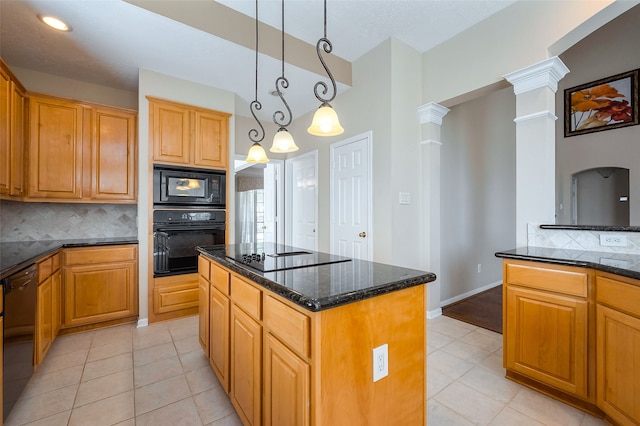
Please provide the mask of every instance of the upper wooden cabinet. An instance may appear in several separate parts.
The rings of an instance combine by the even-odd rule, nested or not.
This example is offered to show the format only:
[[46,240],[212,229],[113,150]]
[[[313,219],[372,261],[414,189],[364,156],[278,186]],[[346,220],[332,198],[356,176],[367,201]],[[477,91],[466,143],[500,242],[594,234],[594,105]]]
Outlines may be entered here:
[[27,197],[28,201],[105,202],[134,203],[136,199],[136,112],[108,107],[100,107],[52,97],[31,95],[30,100],[30,135],[28,148]]
[[0,198],[20,198],[23,193],[23,181],[24,145],[26,130],[27,102],[26,91],[6,66],[0,58]]
[[153,147],[153,162],[178,165],[210,168],[227,170],[228,164],[228,121],[230,114],[150,97],[146,97],[149,101],[150,121],[150,137]]

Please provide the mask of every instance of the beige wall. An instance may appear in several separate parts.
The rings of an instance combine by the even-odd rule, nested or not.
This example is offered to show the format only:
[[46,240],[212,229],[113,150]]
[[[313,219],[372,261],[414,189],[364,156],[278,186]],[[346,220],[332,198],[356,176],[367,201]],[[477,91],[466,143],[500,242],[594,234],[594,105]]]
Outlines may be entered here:
[[631,70],[640,68],[640,56],[638,52],[638,40],[640,40],[640,6],[636,6],[575,45],[560,56],[571,72],[559,84],[559,89],[556,95],[556,110],[559,118],[556,124],[556,207],[557,223],[567,224],[571,223],[571,178],[574,173],[597,167],[617,166],[629,169],[630,195],[630,217],[631,225],[640,226],[640,126],[632,126],[564,138],[564,89],[572,87]]

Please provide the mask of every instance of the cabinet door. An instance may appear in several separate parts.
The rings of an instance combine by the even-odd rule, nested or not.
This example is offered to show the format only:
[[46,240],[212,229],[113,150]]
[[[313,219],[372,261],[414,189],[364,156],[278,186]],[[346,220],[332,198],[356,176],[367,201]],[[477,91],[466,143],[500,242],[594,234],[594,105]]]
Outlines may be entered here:
[[309,406],[310,390],[310,372],[309,365],[288,349],[271,334],[267,334],[265,340],[265,417],[264,426],[305,426],[310,424]]
[[82,142],[83,106],[67,102],[44,98],[30,97],[30,127],[28,185],[28,196],[42,198],[75,199],[82,198]]
[[194,116],[195,125],[194,134],[194,165],[199,166],[211,167],[221,169],[226,169],[228,162],[228,153],[227,149],[228,141],[228,114],[217,114],[200,111],[195,111]]
[[230,349],[229,345],[230,333],[229,325],[230,321],[230,303],[229,299],[212,285],[210,288],[210,333],[209,356],[210,363],[220,382],[225,392],[230,393],[229,363]]
[[151,113],[151,133],[150,137],[153,143],[153,161],[157,162],[178,164],[182,165],[189,164],[190,160],[190,140],[191,136],[190,123],[190,113],[189,109],[173,104],[154,101],[150,101],[149,106]]
[[96,109],[93,114],[92,153],[92,171],[91,198],[101,200],[136,201],[135,175],[136,163],[136,117],[135,113],[105,109]]
[[26,129],[27,117],[27,97],[24,91],[13,82],[11,83],[11,141],[10,152],[11,150],[10,184],[9,195],[14,196],[22,196],[24,192],[24,153]]
[[64,286],[65,326],[72,326],[90,324],[137,315],[137,307],[136,262],[121,262],[106,264],[73,266],[64,268]]
[[199,341],[207,357],[209,357],[209,350],[210,332],[209,328],[210,324],[209,317],[209,283],[203,276],[199,276],[199,290],[198,292],[199,296],[198,300],[199,312]]
[[51,344],[53,339],[52,296],[52,284],[53,280],[51,276],[38,286],[37,297],[36,341],[36,365],[41,363]]
[[245,425],[261,425],[261,408],[262,338],[262,326],[235,305],[231,309],[231,400],[237,412]]
[[597,305],[597,402],[599,407],[613,419],[621,425],[640,425],[640,392],[638,388],[640,381],[640,319],[636,318],[601,305]]
[[508,286],[507,290],[506,342],[506,367],[529,377],[585,399],[588,393],[587,334],[588,305],[586,300],[552,293]]
[[52,276],[52,335],[54,339],[57,335],[62,325],[62,275],[61,270],[57,270]]
[[10,127],[11,121],[10,116],[11,102],[10,104],[11,80],[9,75],[4,69],[0,67],[0,194],[9,194],[10,184],[10,162],[11,158],[10,143]]

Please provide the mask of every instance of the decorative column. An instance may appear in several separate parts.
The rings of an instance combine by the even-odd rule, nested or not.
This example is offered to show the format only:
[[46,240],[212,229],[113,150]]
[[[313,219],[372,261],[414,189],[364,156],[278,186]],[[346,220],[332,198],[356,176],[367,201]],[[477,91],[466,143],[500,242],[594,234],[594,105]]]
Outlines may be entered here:
[[441,160],[441,131],[442,119],[451,110],[438,104],[432,102],[418,108],[419,119],[422,126],[422,133],[425,138],[421,143],[421,192],[420,197],[421,203],[420,207],[422,220],[420,232],[422,268],[436,274],[437,278],[434,282],[427,284],[427,318],[433,318],[443,313],[440,306],[441,238],[440,230],[441,226],[440,210],[441,206],[440,180]]
[[508,74],[503,77],[513,85],[516,98],[516,189],[516,243],[518,247],[527,245],[527,224],[555,224],[555,120],[555,96],[558,81],[570,71],[557,56],[522,69]]

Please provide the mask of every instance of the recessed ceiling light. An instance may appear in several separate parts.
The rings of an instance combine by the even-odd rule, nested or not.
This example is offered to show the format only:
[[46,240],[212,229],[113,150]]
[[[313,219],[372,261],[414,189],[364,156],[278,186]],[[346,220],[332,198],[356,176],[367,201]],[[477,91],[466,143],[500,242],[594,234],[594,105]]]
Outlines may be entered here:
[[55,17],[51,16],[42,15],[38,15],[38,17],[42,22],[51,27],[57,30],[62,31],[68,32],[72,31],[72,27],[67,24],[61,20]]

